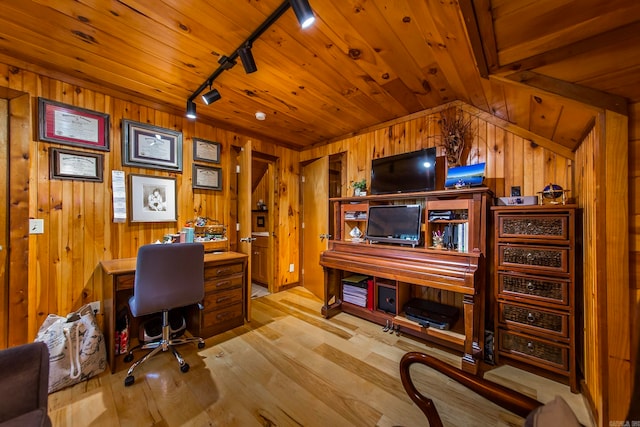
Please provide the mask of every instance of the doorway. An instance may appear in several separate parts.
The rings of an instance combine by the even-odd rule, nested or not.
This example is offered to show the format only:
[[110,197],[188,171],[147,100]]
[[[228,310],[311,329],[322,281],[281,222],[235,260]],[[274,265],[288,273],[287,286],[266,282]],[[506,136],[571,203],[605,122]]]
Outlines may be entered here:
[[275,282],[275,252],[277,217],[274,212],[277,206],[275,188],[277,158],[266,154],[253,151],[251,158],[251,236],[252,240],[251,247],[251,298],[257,298],[274,292]]

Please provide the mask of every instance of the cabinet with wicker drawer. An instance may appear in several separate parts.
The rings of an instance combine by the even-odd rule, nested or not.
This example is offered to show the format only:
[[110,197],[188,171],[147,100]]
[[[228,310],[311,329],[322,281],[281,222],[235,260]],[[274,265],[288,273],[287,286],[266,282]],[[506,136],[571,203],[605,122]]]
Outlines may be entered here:
[[204,278],[205,297],[199,307],[193,307],[189,313],[190,323],[190,330],[194,335],[206,338],[228,330],[244,324],[245,279],[245,261],[231,261],[224,263],[205,265]]
[[538,205],[534,206],[493,206],[495,231],[494,236],[494,266],[493,277],[495,306],[496,360],[498,364],[511,363],[569,384],[573,392],[578,392],[577,379],[576,321],[576,261],[576,207],[572,205]]

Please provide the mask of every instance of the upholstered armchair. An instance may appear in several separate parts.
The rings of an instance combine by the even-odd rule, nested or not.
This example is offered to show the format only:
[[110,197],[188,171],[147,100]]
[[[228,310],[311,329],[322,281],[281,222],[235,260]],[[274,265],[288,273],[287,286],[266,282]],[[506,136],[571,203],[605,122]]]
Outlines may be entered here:
[[51,422],[48,413],[48,399],[49,353],[46,344],[39,342],[35,342],[6,349],[0,351],[0,427],[51,426]]

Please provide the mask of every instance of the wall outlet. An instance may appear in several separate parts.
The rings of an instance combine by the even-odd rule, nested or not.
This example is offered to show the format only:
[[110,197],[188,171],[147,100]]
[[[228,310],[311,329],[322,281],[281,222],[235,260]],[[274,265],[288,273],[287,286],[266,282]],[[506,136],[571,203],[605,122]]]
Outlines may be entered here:
[[295,271],[295,264],[293,263],[291,263],[289,267],[289,272],[292,273]]
[[93,310],[94,314],[99,314],[100,312],[101,305],[100,301],[90,302],[91,309]]

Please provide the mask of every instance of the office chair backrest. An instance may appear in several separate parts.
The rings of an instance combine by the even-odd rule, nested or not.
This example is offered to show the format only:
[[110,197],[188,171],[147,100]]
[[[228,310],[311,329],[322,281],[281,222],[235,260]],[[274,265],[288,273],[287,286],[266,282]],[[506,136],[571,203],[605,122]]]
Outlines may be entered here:
[[130,308],[134,316],[156,313],[162,311],[194,304],[202,300],[204,296],[204,246],[200,243],[180,243],[178,244],[151,244],[140,247],[138,251],[134,287],[134,304]]

